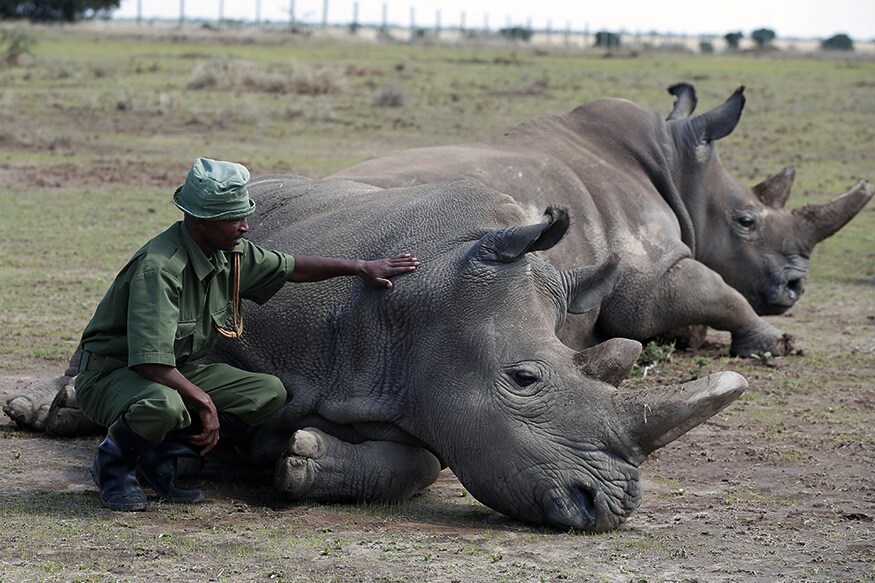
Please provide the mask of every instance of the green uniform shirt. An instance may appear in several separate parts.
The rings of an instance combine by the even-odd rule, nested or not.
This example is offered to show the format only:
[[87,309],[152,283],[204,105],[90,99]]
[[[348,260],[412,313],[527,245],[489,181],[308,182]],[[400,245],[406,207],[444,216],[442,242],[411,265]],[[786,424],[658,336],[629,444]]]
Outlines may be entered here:
[[[120,272],[102,300],[83,334],[82,342],[84,350],[125,361],[128,367],[149,363],[178,367],[192,360],[205,356],[213,346],[218,336],[215,326],[230,327],[232,311],[232,272],[229,252],[216,251],[211,259],[207,258],[180,220],[144,245]],[[232,253],[241,253],[240,296],[260,304],[265,302],[281,288],[294,268],[294,257],[280,252],[265,250],[244,239]]]

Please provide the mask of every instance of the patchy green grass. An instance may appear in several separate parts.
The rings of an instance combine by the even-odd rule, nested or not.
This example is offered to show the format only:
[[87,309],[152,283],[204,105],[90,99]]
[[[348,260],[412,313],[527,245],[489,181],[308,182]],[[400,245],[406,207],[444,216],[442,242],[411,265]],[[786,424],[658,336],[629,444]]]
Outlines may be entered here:
[[[9,375],[55,367],[59,372],[113,275],[142,243],[179,217],[169,198],[196,155],[239,160],[257,175],[279,170],[318,177],[388,150],[484,139],[536,116],[565,113],[586,100],[621,96],[666,114],[673,103],[664,88],[682,79],[696,83],[701,113],[723,102],[739,84],[747,86],[747,106],[739,128],[719,144],[722,161],[738,180],[752,185],[792,163],[799,167],[791,206],[827,201],[873,173],[875,61],[861,59],[644,53],[636,58],[604,58],[601,53],[502,45],[461,46],[351,43],[273,35],[256,40],[221,36],[98,32],[74,27],[33,28],[38,43],[18,67],[0,67],[0,282],[0,372]],[[776,323],[800,339],[805,356],[742,361],[726,357],[726,346],[695,355],[654,346],[651,373],[622,385],[633,390],[734,369],[747,377],[752,388],[730,408],[644,463],[645,502],[626,527],[607,534],[554,533],[517,523],[484,508],[449,477],[407,503],[353,505],[285,505],[272,498],[268,477],[242,482],[207,482],[208,503],[186,508],[154,503],[146,514],[120,515],[99,509],[87,472],[93,441],[60,442],[0,426],[0,524],[5,536],[0,558],[0,580],[406,581],[420,579],[513,581],[568,580],[608,581],[836,579],[871,576],[871,513],[865,501],[871,486],[872,437],[875,253],[875,213],[871,207],[816,250],[804,306]],[[229,82],[201,83],[217,63],[231,63]],[[331,90],[295,83],[321,71]],[[47,486],[30,483],[37,462],[44,463]],[[387,91],[398,92],[397,105],[376,105]]]

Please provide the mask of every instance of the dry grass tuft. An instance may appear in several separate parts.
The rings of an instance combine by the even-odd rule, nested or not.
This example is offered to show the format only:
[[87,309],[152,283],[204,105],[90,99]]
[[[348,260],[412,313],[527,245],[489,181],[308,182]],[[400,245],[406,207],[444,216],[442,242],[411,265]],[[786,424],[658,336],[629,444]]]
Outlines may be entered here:
[[206,89],[250,91],[257,92],[306,95],[330,95],[339,93],[344,89],[341,74],[333,69],[326,67],[299,66],[291,70],[265,70],[250,62],[235,59],[215,58],[194,66],[187,88],[197,90]]

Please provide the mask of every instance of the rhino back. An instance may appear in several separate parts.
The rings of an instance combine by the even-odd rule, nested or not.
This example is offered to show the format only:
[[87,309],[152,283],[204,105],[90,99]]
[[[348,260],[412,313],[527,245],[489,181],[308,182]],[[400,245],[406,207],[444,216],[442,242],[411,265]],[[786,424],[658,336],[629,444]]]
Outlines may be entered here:
[[556,205],[568,208],[571,213],[573,226],[566,237],[567,243],[550,250],[547,255],[557,267],[568,268],[578,264],[604,261],[612,250],[621,252],[623,263],[640,272],[661,273],[692,252],[683,242],[679,220],[654,183],[671,181],[664,153],[670,139],[660,118],[624,100],[608,99],[585,104],[566,115],[542,118],[522,125],[493,140],[471,144],[412,149],[388,154],[345,169],[333,176],[386,187],[426,183],[463,176],[475,177],[490,187],[513,196],[520,204],[533,209]]
[[404,361],[418,326],[427,326],[429,310],[447,308],[439,305],[443,290],[452,285],[453,274],[447,272],[448,258],[458,254],[490,228],[523,221],[523,213],[511,198],[491,191],[475,181],[466,179],[417,187],[387,190],[340,180],[301,180],[295,177],[276,176],[251,182],[250,194],[257,203],[257,211],[250,222],[252,242],[295,255],[319,255],[347,258],[376,259],[410,251],[422,261],[417,271],[396,278],[393,290],[369,286],[356,277],[341,277],[321,282],[288,284],[262,307],[248,302],[244,307],[245,333],[240,340],[220,340],[211,358],[252,370],[274,373],[283,381],[292,399],[289,410],[301,416],[313,413],[331,417],[326,411],[354,398],[388,392],[384,399],[369,399],[369,406],[381,402],[385,410],[369,412],[360,406],[362,416],[377,421],[397,415],[403,404],[393,396],[390,378],[403,377]]

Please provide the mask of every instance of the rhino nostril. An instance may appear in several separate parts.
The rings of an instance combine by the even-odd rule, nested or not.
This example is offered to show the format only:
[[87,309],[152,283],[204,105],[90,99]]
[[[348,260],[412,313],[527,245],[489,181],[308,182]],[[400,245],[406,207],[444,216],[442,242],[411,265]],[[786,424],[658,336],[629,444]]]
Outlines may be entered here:
[[788,281],[786,285],[788,295],[791,300],[795,300],[804,292],[803,279],[794,279]]
[[582,486],[575,486],[570,493],[570,499],[574,507],[575,507],[594,524],[597,520],[597,511],[594,494],[590,489]]

